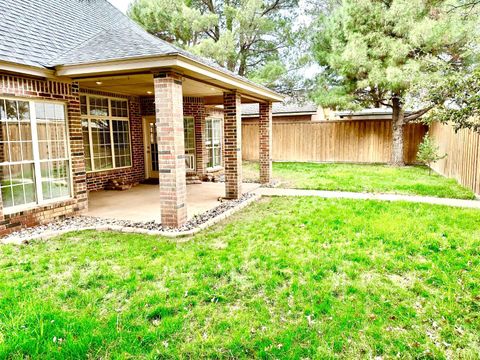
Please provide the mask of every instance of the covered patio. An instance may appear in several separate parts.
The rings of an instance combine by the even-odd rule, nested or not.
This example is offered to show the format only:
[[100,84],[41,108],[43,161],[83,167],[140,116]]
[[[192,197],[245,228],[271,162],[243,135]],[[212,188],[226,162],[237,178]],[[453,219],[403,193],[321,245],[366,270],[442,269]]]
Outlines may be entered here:
[[[87,160],[87,188],[89,195],[87,215],[139,221],[156,221],[171,227],[179,227],[196,214],[207,211],[219,204],[218,198],[237,199],[254,187],[242,183],[241,103],[258,103],[260,111],[260,182],[267,185],[271,179],[271,150],[272,102],[281,99],[278,94],[240,78],[216,71],[206,74],[205,69],[179,66],[177,62],[174,68],[152,70],[144,68],[133,75],[126,69],[122,71],[102,68],[97,66],[90,69],[73,67],[62,68],[65,75],[76,77],[80,89],[85,153],[94,153]],[[129,122],[130,131],[131,165],[119,169],[114,158],[112,169],[97,169],[97,148],[104,146],[95,142],[98,131],[98,104],[102,96],[108,97],[109,106],[106,110],[104,132],[108,133],[109,120],[111,125],[118,119],[108,115],[114,110],[113,106],[128,100],[128,112],[123,111],[121,120]],[[125,179],[137,184],[151,178],[158,179],[159,185],[140,185],[127,192],[100,192],[110,180]],[[223,175],[224,183],[205,183],[187,187],[187,177],[193,175],[200,181],[213,171]],[[109,158],[111,144],[107,142],[106,147]],[[111,136],[113,143],[118,137],[114,131]],[[213,146],[214,140],[218,141],[218,147]],[[122,148],[128,153],[128,144]],[[117,150],[114,144],[112,152]]]
[[[160,223],[161,207],[159,202],[154,200],[159,198],[159,189],[158,185],[150,184],[141,184],[126,191],[102,191],[92,192],[89,196],[89,210],[85,215],[99,218],[125,220],[143,222],[148,222],[152,221]],[[189,220],[195,216],[212,209],[221,204],[221,199],[225,194],[225,184],[221,183],[208,183],[187,185],[186,208],[187,206],[187,219]],[[244,193],[251,192],[258,188],[261,184],[249,183],[244,183],[242,187]]]

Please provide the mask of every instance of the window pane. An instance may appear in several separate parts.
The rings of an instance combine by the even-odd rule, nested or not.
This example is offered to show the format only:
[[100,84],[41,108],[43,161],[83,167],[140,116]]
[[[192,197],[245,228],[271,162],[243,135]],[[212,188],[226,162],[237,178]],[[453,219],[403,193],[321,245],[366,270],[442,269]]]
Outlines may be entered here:
[[88,120],[84,119],[82,121],[82,130],[83,138],[85,163],[86,171],[91,171],[91,161],[90,146],[89,133],[88,124]]
[[192,118],[184,118],[184,135],[185,151],[187,152],[190,150],[194,150],[195,146],[195,138],[194,119]]
[[18,113],[17,106],[17,102],[13,100],[6,100],[5,103],[6,103],[6,107],[7,119],[10,120],[18,120]]
[[87,115],[87,100],[86,96],[82,95],[84,96],[80,96],[80,101],[81,115]]
[[111,106],[112,116],[117,117],[126,117],[128,116],[127,105],[127,101],[121,100],[111,100]]
[[[7,139],[7,124],[4,122],[0,122],[0,128],[1,126],[0,133],[0,163],[6,162],[10,159],[8,142]],[[2,100],[0,98],[0,105]]]
[[29,102],[23,101],[18,101],[18,112],[19,120],[22,121],[30,121],[30,115]]
[[93,147],[93,155],[95,170],[109,169],[113,168],[112,154],[112,150],[110,134],[110,122],[106,120],[91,120],[91,128]]
[[0,167],[1,189],[4,208],[26,205],[36,201],[35,187],[34,183],[33,148],[31,131],[29,102],[25,101],[10,100],[0,99],[1,108],[0,123],[0,163],[4,164]]
[[68,162],[67,135],[67,126],[65,116],[65,108],[63,104],[57,103],[45,103],[45,119],[38,119],[37,125],[39,144],[39,154],[41,162],[40,164],[42,188],[43,199],[48,200],[65,197],[70,195],[70,181],[68,168],[69,160]]
[[70,190],[68,166],[68,161],[66,160],[64,161],[52,161],[41,163],[42,183],[42,187],[43,195],[44,199],[49,200],[53,199],[58,198],[66,197],[70,195]]
[[130,142],[129,129],[129,125],[128,121],[121,121],[113,120],[112,123],[114,144],[115,160],[116,167],[122,167],[131,166]]
[[2,180],[1,182],[3,202],[4,208],[15,206],[19,206],[27,204],[34,203],[36,199],[34,183],[34,175],[33,164],[15,164],[13,165],[8,165],[0,167]]
[[6,120],[6,114],[5,101],[4,99],[0,99],[0,120]]
[[108,116],[108,98],[89,97],[90,113],[90,115],[99,116]]

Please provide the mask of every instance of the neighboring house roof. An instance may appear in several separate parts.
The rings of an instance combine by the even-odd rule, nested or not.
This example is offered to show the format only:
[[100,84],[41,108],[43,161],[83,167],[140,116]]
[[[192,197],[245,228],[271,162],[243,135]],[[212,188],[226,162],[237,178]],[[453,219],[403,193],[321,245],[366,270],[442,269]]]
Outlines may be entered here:
[[[392,114],[392,108],[369,108],[356,111],[337,111],[334,115],[341,118],[363,118],[374,117],[379,118],[377,117],[391,118]],[[408,114],[411,112],[407,111],[404,113]]]
[[[313,114],[317,113],[318,107],[316,104],[310,103],[305,103],[301,104],[297,103],[282,103],[274,103],[272,106],[272,116],[282,116],[304,114]],[[254,103],[252,104],[242,104],[242,117],[255,117],[259,115],[259,104]]]
[[261,88],[271,91],[207,60],[192,54],[150,34],[112,5],[106,0],[0,0],[0,52],[0,60],[23,65],[48,68],[64,65],[74,65],[157,56],[180,55]]

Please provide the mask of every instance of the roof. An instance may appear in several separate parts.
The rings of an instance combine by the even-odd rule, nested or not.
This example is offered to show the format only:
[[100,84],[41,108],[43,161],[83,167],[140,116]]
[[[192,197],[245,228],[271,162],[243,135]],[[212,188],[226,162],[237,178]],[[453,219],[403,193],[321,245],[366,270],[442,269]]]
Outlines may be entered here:
[[190,53],[150,34],[106,0],[0,0],[0,24],[0,60],[24,65],[48,68],[64,65],[74,65],[157,56],[180,55],[241,80],[271,91],[205,59]]
[[[357,111],[339,111],[335,112],[335,115],[341,118],[349,117],[353,117],[357,118],[362,117],[382,117],[391,118],[392,114],[392,109],[390,108],[368,108]],[[404,113],[408,115],[412,111],[406,110]]]
[[[303,114],[307,113],[316,114],[318,107],[316,104],[308,102],[304,103],[291,103],[285,102],[283,103],[273,103],[272,108],[272,114],[277,116],[293,114]],[[251,104],[242,104],[242,116],[249,117],[259,116],[259,103],[253,103]]]
[[357,111],[337,111],[336,114],[341,117],[346,116],[359,116],[380,115],[391,115],[392,113],[392,109],[390,108],[366,108],[368,109],[364,109]]

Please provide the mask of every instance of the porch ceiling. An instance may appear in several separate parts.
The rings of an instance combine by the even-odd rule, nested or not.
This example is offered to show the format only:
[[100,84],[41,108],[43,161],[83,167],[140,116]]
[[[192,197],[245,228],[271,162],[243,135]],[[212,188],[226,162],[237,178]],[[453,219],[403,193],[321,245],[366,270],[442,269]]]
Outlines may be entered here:
[[[153,74],[142,74],[123,75],[113,76],[104,76],[81,79],[78,80],[80,84],[81,88],[103,91],[133,96],[147,96],[153,94],[154,89],[153,80]],[[183,82],[183,96],[205,97],[207,105],[221,105],[223,102],[223,95],[224,89],[213,84],[195,80],[189,77],[184,77]],[[243,97],[242,102],[246,103],[255,101],[248,97]]]

